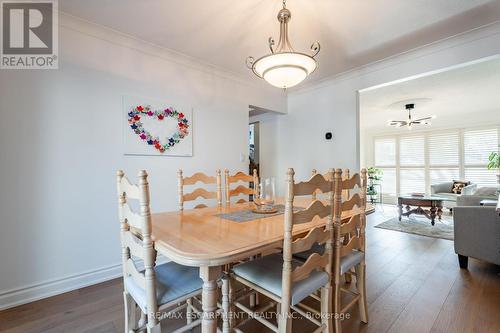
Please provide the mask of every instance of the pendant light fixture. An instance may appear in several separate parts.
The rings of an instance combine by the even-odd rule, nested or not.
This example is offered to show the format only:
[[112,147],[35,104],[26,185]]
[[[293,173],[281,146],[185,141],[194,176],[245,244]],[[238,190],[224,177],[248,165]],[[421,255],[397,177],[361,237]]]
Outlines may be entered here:
[[389,126],[402,127],[406,126],[410,131],[414,125],[431,125],[430,120],[436,118],[436,116],[434,115],[422,118],[417,119],[413,119],[411,113],[412,110],[414,109],[415,105],[414,103],[410,103],[405,105],[405,110],[408,111],[408,119],[406,120],[389,120],[388,122]]
[[286,0],[283,0],[283,7],[279,12],[277,16],[280,26],[280,37],[277,45],[275,48],[275,41],[271,36],[268,41],[271,53],[255,60],[252,56],[248,57],[246,61],[247,67],[253,71],[255,75],[265,80],[272,85],[284,89],[292,87],[300,83],[317,68],[317,61],[313,58],[320,52],[320,45],[317,41],[311,45],[311,55],[294,51],[288,37],[288,23],[291,18],[291,13],[286,7]]

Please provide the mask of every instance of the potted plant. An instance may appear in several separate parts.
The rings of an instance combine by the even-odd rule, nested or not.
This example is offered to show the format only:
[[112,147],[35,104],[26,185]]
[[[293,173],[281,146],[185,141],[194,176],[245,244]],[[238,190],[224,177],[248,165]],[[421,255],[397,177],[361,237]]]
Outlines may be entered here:
[[367,195],[370,196],[370,202],[373,204],[375,201],[378,194],[378,193],[375,187],[382,178],[383,171],[382,170],[375,167],[369,167],[367,170],[368,178]]
[[[489,161],[487,165],[488,170],[495,169],[497,170],[497,184],[500,185],[500,155],[499,151],[493,151],[495,152],[491,152],[488,159]],[[500,144],[499,147],[500,149]]]

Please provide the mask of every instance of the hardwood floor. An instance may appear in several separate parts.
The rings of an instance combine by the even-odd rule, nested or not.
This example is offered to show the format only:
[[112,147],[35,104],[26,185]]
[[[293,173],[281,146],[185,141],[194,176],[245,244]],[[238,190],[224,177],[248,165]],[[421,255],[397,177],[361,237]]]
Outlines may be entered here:
[[[368,217],[367,234],[367,287],[369,307],[369,324],[360,324],[357,309],[351,313],[351,318],[343,323],[343,332],[421,332],[500,332],[500,267],[471,259],[468,271],[459,269],[452,241],[430,238],[377,228],[373,227],[395,215],[394,207],[384,206]],[[0,312],[0,332],[123,332],[123,303],[121,278]],[[244,326],[245,332],[268,332],[263,326],[253,321]],[[294,332],[304,332],[309,326],[307,320],[294,321]],[[167,322],[170,331],[180,321]]]

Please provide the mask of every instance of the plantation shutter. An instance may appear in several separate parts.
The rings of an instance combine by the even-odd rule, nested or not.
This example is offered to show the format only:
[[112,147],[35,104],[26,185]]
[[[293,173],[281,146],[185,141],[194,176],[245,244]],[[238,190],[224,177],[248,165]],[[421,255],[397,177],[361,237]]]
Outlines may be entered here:
[[434,133],[430,133],[428,137],[429,167],[429,176],[430,184],[434,184],[444,182],[448,182],[460,178],[459,171],[460,134],[459,131],[450,131],[452,132]]
[[464,131],[464,163],[465,179],[477,184],[478,184],[478,187],[491,186],[495,186],[497,182],[495,174],[496,174],[495,170],[487,170],[486,166],[488,162],[488,158],[491,152],[498,151],[498,130],[494,128],[487,129],[469,130]]
[[[375,166],[381,169],[383,173],[382,176],[382,201],[388,203],[394,203],[395,201],[397,191],[396,186],[396,137],[390,137],[388,138],[376,138],[374,142]],[[376,191],[380,190],[377,186]]]
[[402,136],[400,139],[400,193],[404,194],[419,193],[425,193],[425,140],[424,135],[413,135],[411,136]]
[[396,140],[393,136],[393,138],[379,138],[375,139],[374,145],[375,159],[375,166],[380,167],[388,166],[395,167],[396,163]]

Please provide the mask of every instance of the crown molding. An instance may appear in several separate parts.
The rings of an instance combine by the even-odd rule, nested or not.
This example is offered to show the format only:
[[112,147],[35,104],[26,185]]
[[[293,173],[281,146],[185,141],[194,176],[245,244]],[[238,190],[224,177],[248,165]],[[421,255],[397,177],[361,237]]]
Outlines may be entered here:
[[389,57],[360,66],[354,68],[350,70],[327,77],[316,81],[312,81],[304,84],[299,88],[291,88],[288,95],[297,95],[321,89],[337,83],[343,81],[351,79],[379,71],[416,59],[431,55],[449,49],[500,34],[500,21],[497,21],[445,38],[393,55]]
[[252,77],[246,77],[240,74],[204,61],[200,59],[185,54],[141,39],[106,26],[89,21],[59,10],[59,26],[63,29],[67,29],[89,36],[148,55],[160,58],[188,68],[233,81],[253,88],[260,89],[269,90],[263,83],[257,81]]

